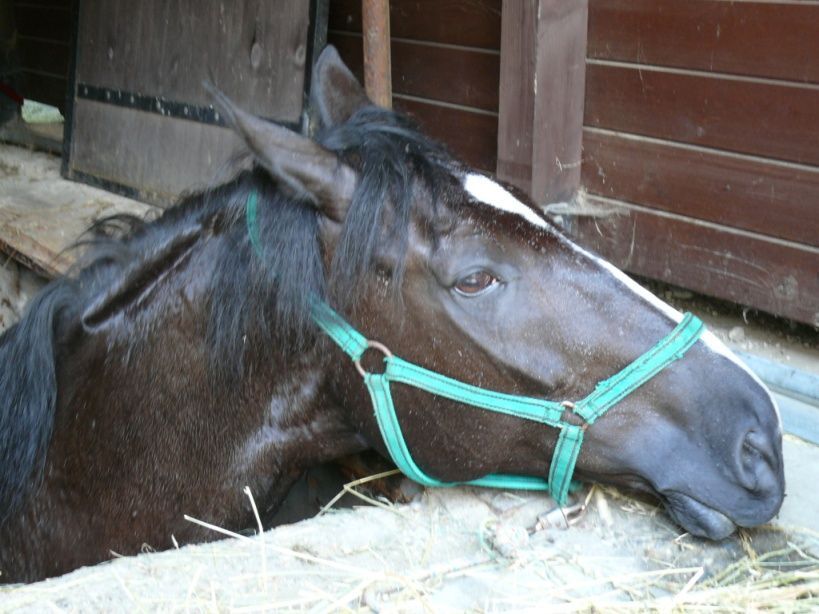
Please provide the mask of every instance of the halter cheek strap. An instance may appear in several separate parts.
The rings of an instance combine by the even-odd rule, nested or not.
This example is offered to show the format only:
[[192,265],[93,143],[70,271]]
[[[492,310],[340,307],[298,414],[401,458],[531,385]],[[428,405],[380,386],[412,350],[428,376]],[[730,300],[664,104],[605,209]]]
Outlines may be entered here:
[[[549,491],[559,504],[565,504],[586,428],[632,392],[684,355],[697,340],[704,329],[702,322],[691,314],[686,314],[678,325],[656,345],[614,376],[600,382],[591,394],[577,402],[557,402],[482,389],[429,370],[395,356],[380,343],[369,341],[324,302],[315,302],[312,317],[324,332],[354,361],[368,389],[381,434],[390,456],[405,475],[424,485],[442,487],[464,484],[488,487]],[[394,408],[390,387],[391,382],[402,383],[463,404],[543,424],[560,429],[547,480],[532,476],[491,474],[471,481],[459,483],[442,482],[424,472],[414,461],[406,443]],[[368,348],[376,348],[384,354],[385,372],[378,374],[364,371],[360,364],[361,357]],[[569,410],[582,420],[582,425],[573,424],[562,417]]]
[[[487,390],[456,380],[396,357],[382,344],[367,339],[328,305],[320,301],[314,301],[311,315],[321,329],[353,360],[369,391],[378,425],[387,450],[395,463],[406,476],[423,485],[443,487],[467,484],[486,487],[548,491],[561,506],[565,504],[586,428],[623,399],[667,367],[684,356],[702,334],[705,325],[689,312],[667,336],[617,374],[598,383],[591,394],[576,402],[557,402]],[[459,483],[442,482],[424,472],[415,462],[408,448],[394,408],[390,387],[390,382],[399,382],[466,405],[547,425],[560,430],[551,462],[548,479],[530,476],[490,474],[471,481]],[[262,254],[257,218],[258,195],[254,190],[248,197],[246,205],[246,219],[250,243],[257,253]],[[385,371],[379,374],[366,372],[359,361],[368,348],[378,349],[384,355]],[[578,425],[563,419],[565,411],[570,411],[583,422]]]

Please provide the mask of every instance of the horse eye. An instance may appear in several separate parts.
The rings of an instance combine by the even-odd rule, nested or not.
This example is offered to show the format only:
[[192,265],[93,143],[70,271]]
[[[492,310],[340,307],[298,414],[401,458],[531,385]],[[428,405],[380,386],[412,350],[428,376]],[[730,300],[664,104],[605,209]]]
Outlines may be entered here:
[[498,279],[486,271],[477,271],[466,276],[457,281],[454,287],[455,291],[464,296],[475,296],[483,292],[498,283]]

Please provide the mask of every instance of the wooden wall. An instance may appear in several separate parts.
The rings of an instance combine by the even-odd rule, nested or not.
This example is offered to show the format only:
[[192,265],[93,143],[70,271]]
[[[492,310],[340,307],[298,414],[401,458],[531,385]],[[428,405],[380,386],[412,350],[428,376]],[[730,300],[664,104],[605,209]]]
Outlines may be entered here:
[[70,57],[70,44],[72,24],[71,9],[72,0],[13,0],[15,26],[18,34],[17,49],[22,71],[21,94],[26,98],[49,104],[64,110],[67,92]]
[[[496,164],[500,62],[501,0],[391,0],[392,73],[394,107],[414,115],[428,134],[445,142],[455,154],[474,167],[494,172]],[[337,47],[342,58],[362,80],[361,0],[330,0],[328,42]]]
[[581,222],[576,229],[580,238],[631,272],[672,282],[695,290],[819,325],[819,3],[727,2],[709,0],[590,0],[582,182],[592,198],[607,206],[618,205],[621,215]]

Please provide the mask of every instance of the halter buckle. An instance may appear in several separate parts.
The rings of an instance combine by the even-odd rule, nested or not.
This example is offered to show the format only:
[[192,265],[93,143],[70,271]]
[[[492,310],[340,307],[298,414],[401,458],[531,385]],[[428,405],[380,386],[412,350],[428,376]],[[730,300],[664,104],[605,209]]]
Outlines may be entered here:
[[[382,353],[385,358],[391,358],[393,354],[385,345],[377,341],[367,340],[367,349],[374,349]],[[357,359],[353,363],[358,372],[362,377],[366,377],[370,373],[365,370],[361,364],[361,360],[364,354],[363,354]]]

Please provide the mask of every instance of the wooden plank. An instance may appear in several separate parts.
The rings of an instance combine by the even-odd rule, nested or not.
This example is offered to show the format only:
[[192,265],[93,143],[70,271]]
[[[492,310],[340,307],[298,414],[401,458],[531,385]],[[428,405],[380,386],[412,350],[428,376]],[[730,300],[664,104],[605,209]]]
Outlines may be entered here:
[[671,214],[607,200],[601,205],[610,210],[614,208],[617,214],[599,218],[575,218],[571,231],[578,241],[595,250],[618,266],[636,274],[665,281],[716,297],[755,307],[819,327],[819,249]]
[[812,2],[728,2],[707,0],[592,0],[590,4],[589,27],[589,57],[593,58],[732,73],[797,81],[819,83],[819,4]]
[[60,175],[60,158],[9,145],[0,145],[0,250],[41,274],[51,277],[64,273],[73,262],[75,254],[63,251],[76,241],[94,220],[102,216],[123,213],[144,217],[153,212],[155,208],[101,190],[62,179]]
[[20,145],[31,148],[60,155],[63,149],[64,122],[42,123],[26,123],[21,116],[17,116],[0,126],[0,142]]
[[495,168],[496,160],[497,126],[497,117],[487,113],[480,113],[464,109],[440,105],[433,102],[406,98],[396,94],[393,101],[396,109],[408,113],[418,121],[426,134],[442,142],[461,160],[472,167],[489,172]]
[[590,126],[631,133],[819,166],[819,87],[708,76],[630,66],[600,64],[591,61],[587,68],[585,123]]
[[68,75],[70,48],[68,43],[44,41],[20,37],[17,41],[17,47],[19,55],[20,65],[23,70],[32,70],[39,74],[45,74],[61,78],[67,79]]
[[70,17],[70,4],[66,2],[61,5],[39,6],[28,3],[14,2],[14,18],[15,26],[20,36],[37,38],[43,40],[59,42],[68,44],[70,40],[72,21]]
[[537,204],[569,200],[580,184],[581,159],[587,36],[588,0],[540,0],[537,16],[538,22],[534,90],[535,96],[533,134],[533,168],[531,196]]
[[[449,48],[407,41],[393,41],[391,45],[392,59],[392,86],[395,93],[441,101],[496,112],[498,108],[498,93],[500,74],[500,55],[477,50]],[[341,56],[358,78],[363,79],[362,39],[360,35],[330,32],[327,40],[338,49]]]
[[496,175],[515,185],[527,193],[531,193],[532,181],[533,130],[535,95],[534,87],[537,10],[537,0],[516,1],[506,0],[503,4],[503,15],[501,37],[501,47],[499,116]]
[[538,204],[569,199],[579,185],[585,78],[587,0],[529,0],[525,1],[506,0],[503,5],[498,155],[497,175],[528,192]]
[[230,130],[220,127],[170,118],[159,115],[78,99],[74,106],[75,125],[71,146],[71,173],[78,172],[126,186],[136,191],[142,200],[162,205],[172,204],[180,193],[195,190],[200,190],[230,178],[231,168],[228,162],[234,154],[243,150],[239,138]]
[[[496,50],[500,49],[501,9],[501,0],[390,0],[390,27],[393,38],[407,39]],[[330,5],[329,27],[331,31],[361,33],[361,0],[331,0]]]
[[309,15],[309,2],[291,2],[287,0],[270,0],[264,3],[248,0],[232,3],[229,10],[220,10],[216,3],[203,4],[197,0],[143,0],[137,4],[130,0],[84,0],[80,6],[80,31],[78,42],[77,82],[140,93],[198,105],[208,105],[212,101],[201,85],[203,78],[211,78],[215,84],[252,112],[282,121],[299,122],[302,109]]
[[633,136],[588,129],[584,132],[583,186],[590,192],[650,207],[819,247],[819,168],[793,165],[745,157],[729,153],[685,146],[669,142],[655,141]]

